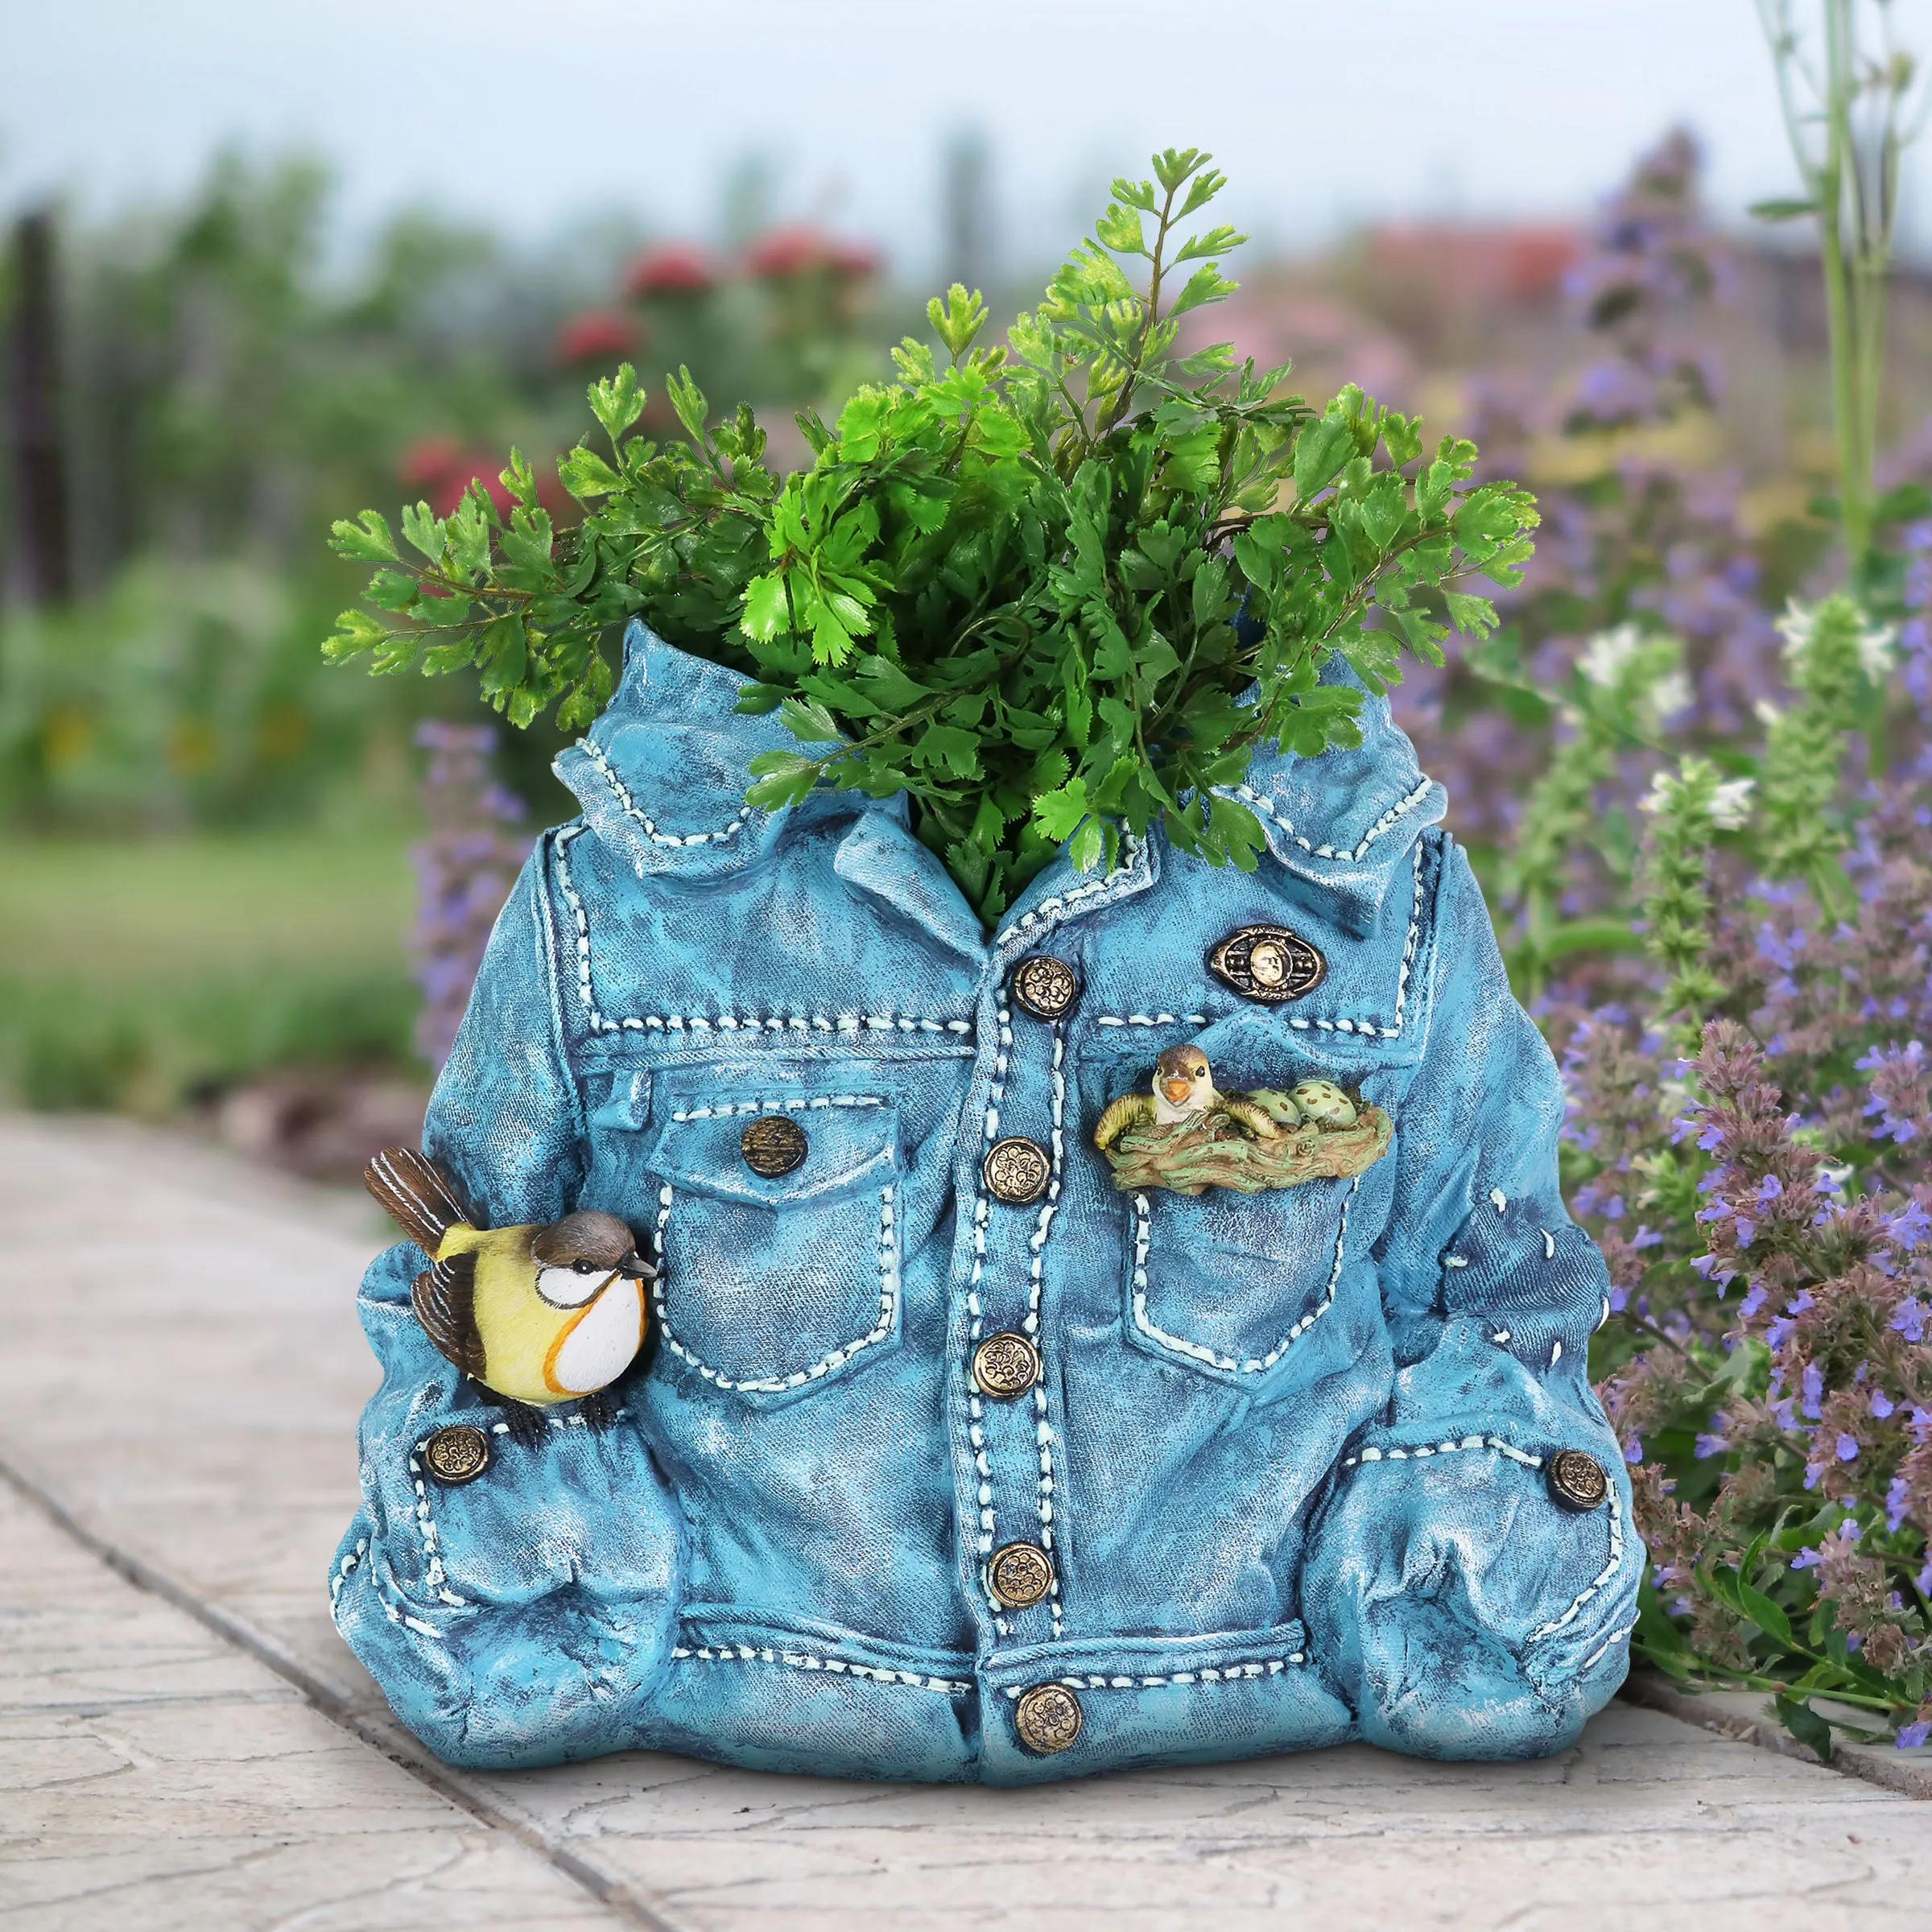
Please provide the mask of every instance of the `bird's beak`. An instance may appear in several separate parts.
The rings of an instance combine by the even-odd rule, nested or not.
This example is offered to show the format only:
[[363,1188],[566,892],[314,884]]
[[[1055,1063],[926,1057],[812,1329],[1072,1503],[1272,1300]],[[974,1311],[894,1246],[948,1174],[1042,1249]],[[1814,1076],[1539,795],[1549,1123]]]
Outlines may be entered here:
[[1187,1080],[1170,1080],[1162,1082],[1163,1093],[1170,1101],[1176,1103],[1187,1097],[1192,1084]]
[[619,1263],[617,1272],[622,1276],[643,1282],[654,1281],[658,1276],[658,1269],[634,1249],[626,1254]]

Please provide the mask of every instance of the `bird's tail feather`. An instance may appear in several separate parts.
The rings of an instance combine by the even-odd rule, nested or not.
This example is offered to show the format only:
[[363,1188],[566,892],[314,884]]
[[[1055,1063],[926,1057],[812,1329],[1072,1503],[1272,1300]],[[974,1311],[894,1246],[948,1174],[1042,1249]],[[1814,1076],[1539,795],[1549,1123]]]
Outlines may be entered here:
[[363,1179],[368,1191],[433,1261],[444,1236],[451,1225],[469,1222],[469,1214],[456,1198],[450,1183],[436,1166],[411,1149],[390,1146],[382,1150],[365,1165]]

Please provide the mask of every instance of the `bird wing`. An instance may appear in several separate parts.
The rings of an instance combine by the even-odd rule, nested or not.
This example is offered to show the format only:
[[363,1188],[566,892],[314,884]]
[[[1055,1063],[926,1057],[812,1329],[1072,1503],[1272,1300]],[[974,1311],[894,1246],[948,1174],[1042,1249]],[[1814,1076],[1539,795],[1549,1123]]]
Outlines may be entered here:
[[1154,1119],[1156,1112],[1154,1100],[1148,1095],[1130,1094],[1115,1100],[1105,1108],[1094,1132],[1094,1144],[1104,1152],[1120,1135],[1132,1127],[1142,1125]]
[[1246,1132],[1250,1139],[1274,1140],[1280,1137],[1280,1129],[1263,1108],[1245,1096],[1236,1095],[1222,1095],[1221,1110]]
[[418,1320],[435,1347],[447,1359],[479,1382],[484,1380],[487,1364],[485,1351],[474,1318],[476,1254],[471,1252],[454,1254],[416,1277],[411,1286],[411,1305]]
[[469,1213],[456,1199],[450,1183],[440,1170],[411,1149],[391,1146],[382,1149],[365,1166],[363,1179],[369,1193],[433,1260],[437,1255],[444,1237],[452,1226],[469,1222]]

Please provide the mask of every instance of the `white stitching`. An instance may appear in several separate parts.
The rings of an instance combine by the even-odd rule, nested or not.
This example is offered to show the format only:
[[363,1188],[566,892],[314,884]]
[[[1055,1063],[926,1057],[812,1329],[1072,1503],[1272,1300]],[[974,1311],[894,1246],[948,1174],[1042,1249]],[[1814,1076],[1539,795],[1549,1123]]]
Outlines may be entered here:
[[1525,1641],[1533,1643],[1561,1629],[1579,1614],[1585,1604],[1612,1579],[1621,1565],[1623,1553],[1620,1510],[1617,1494],[1613,1486],[1608,1493],[1609,1558],[1604,1567],[1595,1579],[1577,1595],[1566,1612],[1530,1633]]
[[[1028,1311],[1024,1323],[1029,1337],[1038,1337],[1040,1328],[1045,1246],[1060,1198],[1064,1160],[1063,1126],[1065,1093],[1063,1026],[1057,1022],[1053,1028],[1051,1161],[1048,1188],[1030,1245],[1033,1252],[1029,1278]],[[1039,1467],[1036,1501],[1042,1546],[1051,1557],[1054,1549],[1054,1497],[1055,1488],[1052,1454],[1053,1438],[1044,1374],[1035,1381],[1033,1391]],[[1048,1605],[1055,1637],[1062,1633],[1063,1615],[1057,1560],[1049,1588]]]
[[1300,1317],[1266,1356],[1240,1362],[1218,1355],[1203,1345],[1170,1334],[1152,1322],[1146,1311],[1147,1260],[1151,1239],[1151,1209],[1146,1193],[1133,1195],[1136,1216],[1132,1303],[1135,1326],[1146,1335],[1163,1347],[1225,1372],[1245,1374],[1265,1373],[1331,1307],[1344,1265],[1349,1207],[1363,1178],[1358,1174],[1343,1197],[1333,1263],[1323,1298],[1313,1310]]
[[[984,1410],[976,1386],[968,1386],[968,1437],[976,1475],[980,1526],[979,1555],[989,1558],[996,1545],[996,1526],[991,1466],[985,1449]],[[966,1290],[969,1320],[968,1352],[976,1346],[983,1331],[983,1311],[978,1292],[985,1263],[989,1199],[984,1158],[976,1195],[972,1231],[973,1261]],[[989,1149],[998,1133],[999,1106],[1003,1101],[1011,1038],[1010,1012],[1001,995],[997,1005],[997,1042],[984,1124],[984,1145]],[[981,1585],[997,1632],[1007,1635],[1009,1628],[987,1582],[983,1563],[980,1567]]]
[[952,1695],[971,1695],[975,1688],[972,1682],[865,1665],[835,1658],[824,1658],[811,1653],[759,1646],[739,1645],[733,1646],[675,1646],[670,1653],[674,1658],[722,1662],[762,1662],[927,1689]]
[[332,1611],[349,1575],[357,1567],[368,1547],[368,1539],[359,1539],[354,1549],[341,1558],[336,1574],[332,1577],[330,1584]]
[[1356,1456],[1345,1459],[1341,1467],[1352,1469],[1360,1463],[1422,1459],[1435,1455],[1482,1448],[1492,1449],[1527,1468],[1542,1469],[1544,1459],[1539,1455],[1525,1453],[1503,1438],[1472,1434],[1457,1439],[1449,1439],[1436,1444],[1407,1447],[1365,1447]]
[[828,1096],[786,1096],[671,1112],[670,1119],[679,1123],[696,1120],[761,1114],[770,1112],[822,1109],[831,1108],[876,1108],[886,1104],[881,1096],[840,1095]]
[[[1276,1657],[1201,1668],[1196,1670],[1141,1676],[1068,1674],[1055,1677],[1052,1681],[1077,1689],[1129,1689],[1173,1685],[1212,1684],[1281,1674],[1287,1665],[1302,1665],[1307,1661],[1306,1652],[1298,1651]],[[1017,1699],[1025,1693],[1023,1686],[1006,1686],[1003,1694],[1009,1699]]]
[[[1434,786],[1434,781],[1424,774],[1415,788],[1389,808],[1366,832],[1359,844],[1352,850],[1340,850],[1325,844],[1318,846],[1295,832],[1283,808],[1245,784],[1232,788],[1234,795],[1260,814],[1276,824],[1293,842],[1313,856],[1345,861],[1359,861],[1372,845],[1427,796]],[[1215,788],[1226,795],[1228,788]]]
[[440,1540],[431,1511],[427,1489],[417,1459],[429,1439],[427,1435],[417,1443],[408,1459],[408,1468],[417,1499],[415,1513],[427,1563],[424,1579],[427,1587],[435,1589],[440,1600],[454,1607],[467,1607],[469,1600],[449,1590],[440,1550]]
[[1633,1624],[1612,1632],[1601,1645],[1578,1667],[1581,1670],[1587,1670],[1598,1662],[1613,1645],[1630,1635],[1636,1627]]
[[628,1030],[704,1034],[715,1031],[774,1032],[852,1037],[866,1031],[971,1034],[974,1030],[970,1020],[941,1020],[906,1015],[844,1013],[832,1015],[652,1015],[609,1019],[597,1009],[591,978],[589,930],[587,911],[572,881],[566,855],[567,846],[587,829],[578,824],[563,830],[554,845],[559,886],[576,926],[577,982],[580,999],[592,1033],[613,1033]]
[[741,1381],[731,1378],[701,1360],[677,1339],[665,1307],[665,1283],[669,1270],[665,1234],[675,1196],[668,1183],[661,1187],[655,1231],[658,1255],[663,1265],[651,1288],[663,1344],[703,1377],[720,1389],[752,1393],[782,1393],[825,1377],[890,1332],[896,1312],[898,1291],[893,1186],[881,1189],[880,1256],[880,1312],[878,1320],[867,1335],[836,1348],[809,1368],[784,1377]]
[[[1406,993],[1418,946],[1422,914],[1423,888],[1422,871],[1424,845],[1419,840],[1414,848],[1412,906],[1400,966],[1392,1022],[1385,1024],[1366,1019],[1314,1019],[1293,1015],[1285,1015],[1288,1026],[1296,1030],[1360,1034],[1372,1038],[1395,1038],[1403,1030]],[[1184,1023],[1199,1026],[1208,1023],[1208,1015],[1158,1013],[1154,1014],[1096,1015],[1096,1023],[1102,1027],[1146,1026]]]
[[745,825],[748,815],[743,812],[722,831],[677,835],[661,832],[634,800],[631,795],[608,762],[603,752],[590,739],[578,740],[576,749],[581,752],[610,787],[625,815],[638,821],[654,843],[669,847],[693,846],[728,840]]
[[[365,1572],[374,1596],[390,1622],[398,1624],[441,1643],[444,1634],[436,1626],[409,1614],[400,1606],[408,1600],[384,1559],[376,1557]],[[388,1592],[394,1592],[394,1601]]]
[[1038,923],[1047,922],[1071,907],[1076,902],[1108,890],[1133,878],[1146,858],[1146,844],[1129,833],[1125,840],[1125,857],[1121,865],[1103,878],[1042,902],[1038,906],[1026,913],[1000,934],[993,943],[996,949]]

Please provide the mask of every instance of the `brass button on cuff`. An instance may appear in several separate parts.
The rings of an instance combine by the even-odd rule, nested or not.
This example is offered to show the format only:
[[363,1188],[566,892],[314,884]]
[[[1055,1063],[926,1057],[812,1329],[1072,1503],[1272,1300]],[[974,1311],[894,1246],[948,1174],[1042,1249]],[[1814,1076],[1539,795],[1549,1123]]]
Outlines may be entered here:
[[1243,927],[1225,937],[1210,951],[1207,964],[1212,974],[1243,997],[1265,1003],[1281,1003],[1298,998],[1319,986],[1327,971],[1325,957],[1312,943],[1286,927],[1259,924]]
[[971,1369],[975,1384],[984,1395],[997,1401],[1010,1400],[1025,1393],[1038,1378],[1040,1364],[1038,1350],[1024,1335],[1005,1331],[985,1338],[975,1349]]
[[1595,1458],[1581,1451],[1567,1448],[1551,1456],[1546,1469],[1547,1486],[1552,1500],[1563,1509],[1579,1513],[1593,1510],[1604,1502],[1610,1491],[1607,1472]]
[[788,1115],[762,1115],[747,1125],[740,1138],[743,1158],[753,1172],[766,1179],[777,1179],[798,1168],[806,1158],[809,1143],[803,1128]]
[[1026,1137],[1013,1137],[997,1141],[987,1154],[982,1167],[985,1184],[994,1198],[1006,1205],[1024,1206],[1038,1199],[1045,1193],[1051,1175],[1051,1163],[1046,1151],[1037,1143]]
[[1010,993],[1016,1004],[1034,1018],[1049,1022],[1057,1020],[1071,1009],[1078,999],[1080,989],[1077,974],[1067,963],[1047,955],[1033,955],[1022,960],[1013,968],[1010,980]]
[[428,1436],[421,1452],[431,1474],[444,1484],[454,1486],[474,1480],[486,1470],[492,1459],[489,1439],[482,1429],[466,1423],[444,1426]]
[[1082,1707],[1074,1692],[1064,1685],[1051,1682],[1029,1687],[1016,1701],[1014,1713],[1015,1730],[1022,1746],[1036,1755],[1053,1755],[1069,1748],[1080,1736],[1084,1720]]
[[994,1550],[987,1564],[987,1579],[993,1596],[1005,1608],[1020,1610],[1034,1606],[1049,1595],[1055,1575],[1051,1561],[1044,1550],[1030,1542],[1010,1543]]

